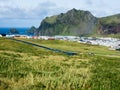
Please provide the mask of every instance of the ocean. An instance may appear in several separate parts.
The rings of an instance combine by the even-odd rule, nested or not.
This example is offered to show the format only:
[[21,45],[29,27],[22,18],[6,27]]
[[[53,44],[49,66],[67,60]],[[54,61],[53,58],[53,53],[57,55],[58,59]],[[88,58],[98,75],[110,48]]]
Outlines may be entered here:
[[[26,31],[30,28],[16,28],[18,31],[20,35],[26,35],[27,34]],[[10,29],[12,28],[0,28],[0,34],[8,34]]]

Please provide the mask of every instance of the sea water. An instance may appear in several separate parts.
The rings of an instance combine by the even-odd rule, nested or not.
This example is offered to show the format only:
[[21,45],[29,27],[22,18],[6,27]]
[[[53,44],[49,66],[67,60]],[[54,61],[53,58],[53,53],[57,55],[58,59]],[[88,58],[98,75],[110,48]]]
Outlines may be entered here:
[[[24,35],[28,34],[25,32],[30,28],[16,28],[14,29],[18,30],[19,34]],[[11,28],[0,28],[0,34],[9,34],[9,32]]]

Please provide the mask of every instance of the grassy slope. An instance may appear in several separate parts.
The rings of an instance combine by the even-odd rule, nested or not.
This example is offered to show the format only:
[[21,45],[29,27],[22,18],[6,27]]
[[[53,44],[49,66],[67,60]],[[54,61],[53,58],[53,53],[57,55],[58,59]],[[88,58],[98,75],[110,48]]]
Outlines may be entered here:
[[46,18],[45,19],[46,22],[52,24],[56,22],[57,15],[55,16],[51,16],[51,18],[48,17]]
[[[104,26],[104,25],[111,26],[115,26],[119,24],[120,24],[120,14],[118,14],[114,15],[105,17],[99,18],[100,23]],[[120,33],[116,34],[112,34],[106,35],[102,35],[100,36],[107,37],[120,38]]]
[[99,18],[100,22],[104,25],[108,25],[119,24],[120,22],[120,14],[115,14],[117,15],[114,15],[106,17]]
[[[120,60],[119,62],[120,57],[120,53],[116,51],[110,51],[105,47],[82,44],[70,42],[58,41],[52,41],[28,40],[30,41],[39,44],[63,50],[74,51],[78,52],[78,55],[74,56],[67,56],[62,54],[56,53],[46,50],[29,45],[2,38],[0,38],[0,90],[30,90],[41,90],[45,89],[50,90],[66,90],[80,90],[78,89],[86,90],[90,89],[91,90],[106,90],[116,89],[114,90],[120,89],[120,80],[119,82],[120,77],[119,72],[120,74]],[[97,55],[91,55],[87,54],[90,52],[93,52]]]
[[49,17],[46,17],[42,22],[39,29],[40,33],[42,33],[44,35],[83,35],[94,34],[96,31],[97,26],[96,26],[98,22],[97,21],[97,20],[90,12],[86,11],[79,10],[73,9],[65,13],[61,13],[61,14]]
[[94,45],[86,44],[82,44],[75,42],[71,42],[67,41],[66,43],[66,41],[52,40],[37,40],[33,39],[35,40],[31,39],[23,39],[23,40],[31,42],[42,45],[53,48],[58,49],[69,51],[73,51],[74,53],[74,51],[80,53],[84,53],[82,54],[92,52],[93,53],[103,55],[111,55],[115,54],[116,55],[120,55],[119,52],[115,51],[112,51],[111,53],[110,49],[109,51],[107,47]]
[[104,37],[108,37],[119,38],[120,40],[120,33],[118,34],[111,34]]

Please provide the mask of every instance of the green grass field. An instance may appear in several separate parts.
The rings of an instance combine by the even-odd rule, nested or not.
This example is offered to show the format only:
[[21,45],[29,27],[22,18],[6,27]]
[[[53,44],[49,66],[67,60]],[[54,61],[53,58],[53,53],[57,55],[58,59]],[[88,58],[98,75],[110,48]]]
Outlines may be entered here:
[[[91,45],[86,44],[82,44],[75,42],[61,41],[53,40],[43,41],[45,40],[40,40],[24,39],[25,41],[29,41],[38,44],[43,45],[48,47],[62,50],[66,51],[70,51],[77,52],[78,54],[74,56],[69,56],[61,53],[57,53],[47,50],[30,45],[3,38],[0,38],[0,90],[120,90],[120,52],[118,51],[110,51],[107,47]],[[90,53],[95,53],[93,54],[88,54]]]

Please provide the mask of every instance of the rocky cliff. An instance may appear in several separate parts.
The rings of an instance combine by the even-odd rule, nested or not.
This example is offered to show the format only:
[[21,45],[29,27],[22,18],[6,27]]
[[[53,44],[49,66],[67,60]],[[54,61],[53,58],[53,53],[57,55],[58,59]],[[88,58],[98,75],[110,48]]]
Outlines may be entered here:
[[40,28],[39,26],[40,35],[80,35],[78,36],[82,35],[86,35],[95,33],[96,31],[97,26],[98,22],[97,18],[92,15],[89,11],[85,11],[73,9],[71,10],[66,13],[62,13],[59,15],[50,17],[46,17],[41,23]]
[[120,33],[120,14],[115,15],[107,17],[99,18],[96,17],[92,15],[89,11],[86,11],[73,9],[65,13],[61,13],[61,14],[55,16],[47,17],[42,21],[38,29],[39,30],[39,34],[42,35],[50,35],[48,36],[57,35],[74,35],[81,36],[97,34],[115,34]]

